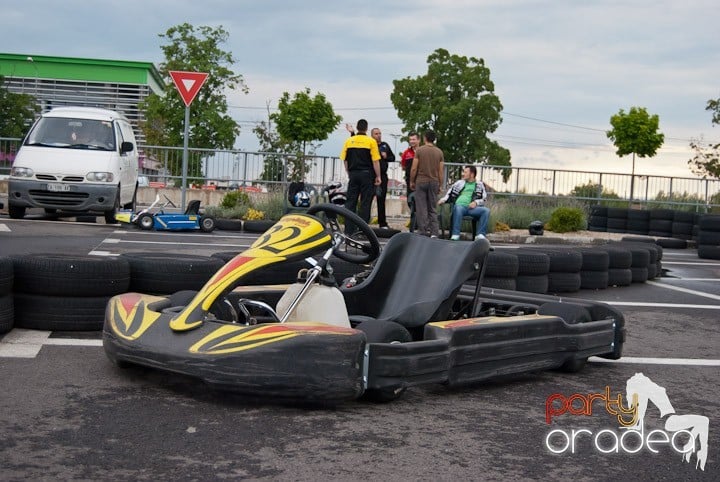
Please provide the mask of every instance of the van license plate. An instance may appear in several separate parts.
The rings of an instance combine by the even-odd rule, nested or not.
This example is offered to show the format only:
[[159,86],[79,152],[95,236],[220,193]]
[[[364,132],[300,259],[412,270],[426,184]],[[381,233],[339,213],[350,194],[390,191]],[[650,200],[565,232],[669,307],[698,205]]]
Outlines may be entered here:
[[59,192],[69,192],[71,187],[69,184],[57,183],[48,183],[47,185],[47,189],[48,191]]

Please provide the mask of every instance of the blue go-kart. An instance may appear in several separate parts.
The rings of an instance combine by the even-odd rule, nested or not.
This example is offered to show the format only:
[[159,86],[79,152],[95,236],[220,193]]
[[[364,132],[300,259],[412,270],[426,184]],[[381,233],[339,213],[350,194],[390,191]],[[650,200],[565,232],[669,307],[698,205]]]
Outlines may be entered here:
[[121,211],[116,214],[115,219],[122,223],[134,224],[143,230],[199,230],[205,232],[212,232],[215,228],[215,221],[214,217],[200,213],[200,207],[201,203],[198,199],[190,201],[184,213],[168,213],[164,211],[167,206],[176,207],[174,203],[165,195],[166,202],[158,208],[160,200],[160,195],[158,194],[155,200],[151,205],[144,209],[135,213],[131,211]]

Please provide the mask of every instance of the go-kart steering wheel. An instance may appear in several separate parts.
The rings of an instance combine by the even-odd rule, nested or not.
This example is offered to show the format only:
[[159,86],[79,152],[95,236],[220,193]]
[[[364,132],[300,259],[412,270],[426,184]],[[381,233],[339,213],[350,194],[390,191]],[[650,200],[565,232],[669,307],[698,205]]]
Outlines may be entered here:
[[[307,210],[307,214],[319,217],[316,213],[324,213],[323,222],[331,231],[333,241],[336,245],[333,254],[343,260],[358,264],[367,264],[376,259],[380,253],[380,243],[375,233],[365,221],[356,214],[341,206],[331,203],[315,204]],[[367,240],[360,241],[345,233],[338,221],[337,216],[343,216],[347,225],[354,225]],[[352,254],[340,249],[343,244],[365,254]]]
[[171,207],[175,208],[177,207],[172,201],[166,194],[163,194],[163,195],[167,201],[167,205],[168,203]]

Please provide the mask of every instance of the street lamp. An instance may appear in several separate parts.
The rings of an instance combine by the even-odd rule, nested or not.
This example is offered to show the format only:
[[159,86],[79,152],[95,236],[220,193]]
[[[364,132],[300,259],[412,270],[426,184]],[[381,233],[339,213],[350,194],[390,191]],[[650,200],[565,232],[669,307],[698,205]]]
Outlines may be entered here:
[[37,66],[34,62],[34,60],[32,56],[27,56],[26,60],[32,65],[35,71],[34,88],[34,94],[36,101],[37,103],[38,101],[38,82],[39,72]]

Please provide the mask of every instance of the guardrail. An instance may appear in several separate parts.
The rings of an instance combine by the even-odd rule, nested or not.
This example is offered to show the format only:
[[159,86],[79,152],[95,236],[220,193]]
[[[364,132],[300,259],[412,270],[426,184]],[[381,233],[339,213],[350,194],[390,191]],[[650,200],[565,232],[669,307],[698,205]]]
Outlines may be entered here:
[[[710,208],[720,206],[720,180],[694,177],[676,177],[635,174],[634,183],[630,174],[589,171],[478,165],[479,177],[498,195],[524,196],[537,198],[562,196],[599,203],[619,202],[673,206],[704,212]],[[280,189],[289,182],[295,154],[189,148],[189,182],[211,189],[252,188],[262,190]],[[139,166],[144,182],[153,187],[177,186],[181,184],[183,147],[139,146],[140,159]],[[306,182],[323,186],[331,181],[348,181],[343,164],[338,157],[324,156],[306,156],[305,163],[307,171],[303,178]],[[8,174],[21,140],[0,137],[0,176]],[[388,171],[390,195],[405,195],[404,174],[399,162],[391,163]],[[461,164],[447,163],[446,168],[452,180],[457,177]],[[503,170],[510,175],[503,177]]]

